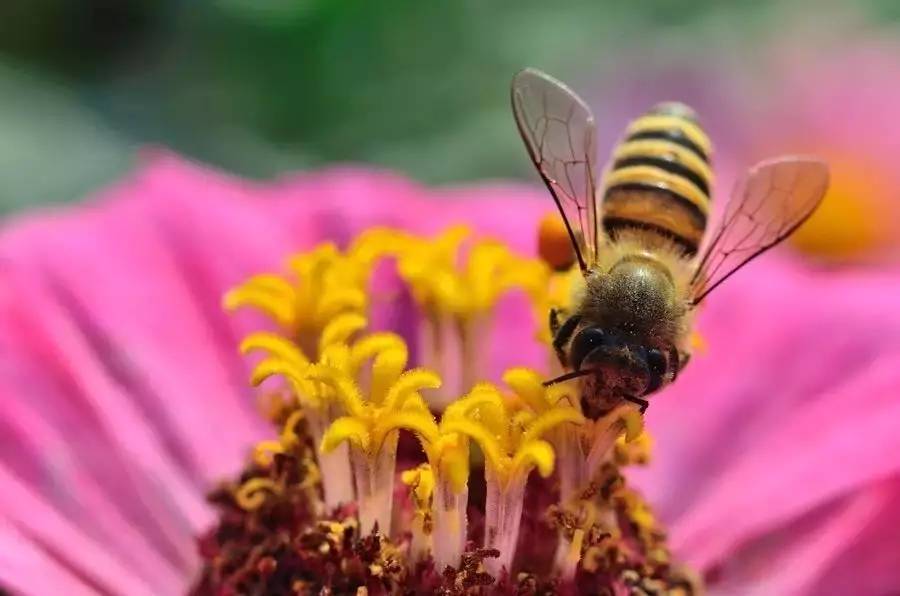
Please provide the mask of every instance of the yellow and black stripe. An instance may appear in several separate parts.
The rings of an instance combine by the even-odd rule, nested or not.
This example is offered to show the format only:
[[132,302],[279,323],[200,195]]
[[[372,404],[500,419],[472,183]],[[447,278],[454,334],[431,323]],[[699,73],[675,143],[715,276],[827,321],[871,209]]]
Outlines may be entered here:
[[709,211],[712,176],[710,165],[711,143],[690,107],[677,103],[662,103],[628,125],[624,139],[615,150],[603,187],[603,227],[612,239],[624,228],[665,237],[679,245],[687,256],[696,255],[706,227]]

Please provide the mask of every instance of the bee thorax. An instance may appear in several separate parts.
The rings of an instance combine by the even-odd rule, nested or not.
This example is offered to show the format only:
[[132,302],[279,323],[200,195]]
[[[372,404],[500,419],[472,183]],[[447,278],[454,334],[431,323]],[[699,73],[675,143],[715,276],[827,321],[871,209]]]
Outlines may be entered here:
[[595,274],[589,277],[581,311],[586,321],[595,322],[606,329],[615,329],[626,335],[641,336],[665,333],[664,328],[671,324],[678,312],[675,288],[670,274],[663,266],[649,259],[631,258],[620,261],[607,274]]

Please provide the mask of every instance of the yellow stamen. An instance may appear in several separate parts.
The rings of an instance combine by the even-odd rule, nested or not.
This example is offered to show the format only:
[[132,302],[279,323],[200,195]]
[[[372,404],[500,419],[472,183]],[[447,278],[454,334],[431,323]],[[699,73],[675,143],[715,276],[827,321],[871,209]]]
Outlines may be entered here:
[[404,244],[409,242],[410,235],[401,231],[385,228],[372,228],[361,233],[350,245],[348,253],[358,261],[365,264],[372,264],[380,258],[386,256],[396,256]]
[[636,439],[643,431],[643,417],[638,410],[628,405],[624,405],[613,411],[613,415],[621,422],[625,430],[624,441],[628,443]]
[[296,431],[297,424],[306,416],[302,410],[296,410],[290,414],[284,424],[280,437],[281,444],[287,449],[299,444],[301,440]]
[[264,503],[268,495],[276,495],[281,494],[282,488],[272,480],[268,478],[256,477],[250,479],[245,482],[235,491],[234,496],[237,503],[240,507],[248,511],[257,509]]
[[[343,254],[331,244],[325,244],[308,253],[295,256],[289,262],[292,275],[284,277],[273,274],[256,275],[226,294],[223,300],[226,309],[233,310],[242,307],[251,307],[257,309],[277,323],[285,337],[296,343],[307,360],[316,360],[319,354],[313,353],[319,343],[327,345],[336,341],[346,341],[349,335],[365,326],[364,320],[360,318],[368,307],[367,286],[370,274],[376,260],[385,253],[382,249],[369,243],[364,243]],[[280,356],[284,357],[285,346],[273,346],[270,337],[260,349],[278,348]],[[354,318],[341,318],[351,313]]]
[[273,456],[284,452],[284,449],[280,441],[270,440],[264,440],[256,444],[253,451],[253,459],[256,464],[263,468],[267,468],[272,464]]
[[284,453],[295,448],[301,444],[301,438],[298,436],[296,428],[298,423],[303,419],[305,415],[303,411],[298,409],[289,414],[284,423],[278,440],[264,440],[260,442],[254,447],[253,455],[253,459],[260,467],[267,468],[272,464],[274,454]]
[[425,463],[411,470],[404,471],[401,476],[401,481],[412,489],[411,493],[414,499],[417,512],[427,512],[430,508],[430,503],[435,486],[434,475],[429,464]]
[[340,444],[344,442],[348,442],[361,451],[368,452],[371,450],[372,444],[371,436],[368,428],[364,421],[351,417],[341,417],[336,420],[330,425],[323,438],[320,448],[324,453],[328,453],[332,451]]
[[441,384],[441,378],[434,372],[424,369],[413,369],[402,374],[393,385],[389,387],[383,400],[385,409],[392,410],[403,408],[405,404],[405,400],[410,397],[413,393],[423,389],[432,389],[439,388]]
[[357,372],[364,361],[374,357],[378,354],[384,352],[389,351],[407,354],[407,345],[400,336],[393,333],[380,332],[366,335],[354,343],[350,352],[350,367],[351,371]]
[[584,536],[584,530],[579,528],[574,531],[573,537],[568,547],[567,560],[567,568],[571,568],[572,572],[568,575],[567,579],[574,576],[574,571],[581,558],[581,552]]
[[280,326],[286,329],[290,329],[296,326],[295,312],[287,300],[279,296],[274,295],[263,289],[254,287],[250,285],[244,285],[227,292],[223,300],[223,305],[227,310],[232,311],[242,307],[250,307],[258,310],[272,319]]
[[241,343],[239,348],[241,353],[245,355],[255,351],[261,351],[268,355],[289,362],[292,366],[302,367],[308,365],[309,361],[296,344],[283,336],[269,332],[256,332],[247,336]]
[[540,374],[533,370],[526,368],[513,368],[505,372],[502,377],[503,382],[508,386],[532,409],[536,412],[543,411],[546,407],[545,397],[546,393],[545,388],[542,384],[543,379]]
[[558,383],[546,388],[543,384],[545,378],[536,371],[526,368],[514,368],[506,371],[503,376],[503,380],[527,406],[536,413],[544,412],[562,405],[575,406],[578,401],[578,390],[576,384],[570,382]]
[[541,440],[533,440],[531,441],[525,441],[516,451],[510,465],[511,471],[521,473],[532,468],[536,468],[541,476],[545,478],[550,476],[553,471],[555,456],[554,448],[548,442]]
[[340,441],[349,441],[358,449],[374,457],[388,434],[400,426],[409,425],[416,428],[417,432],[429,433],[428,423],[433,421],[419,395],[420,390],[440,387],[441,379],[434,373],[424,369],[414,369],[402,373],[406,360],[406,346],[398,336],[380,334],[361,339],[349,350],[357,367],[367,357],[373,357],[371,389],[367,399],[355,378],[356,371],[325,365],[313,365],[300,373],[304,379],[321,385],[312,389],[323,400],[326,388],[331,390],[347,415],[335,421],[326,433],[327,442],[323,440],[323,448],[333,449]]
[[617,439],[615,447],[616,461],[621,465],[645,465],[650,461],[652,446],[652,438],[648,432],[644,431],[639,434],[635,439],[630,442],[626,441],[624,434]]
[[[426,556],[429,551],[438,565],[457,565],[466,540],[470,444],[475,442],[484,454],[487,486],[486,545],[501,549],[501,558],[484,564],[492,574],[510,563],[519,529],[526,480],[533,469],[546,478],[558,465],[567,520],[556,562],[565,561],[574,570],[582,549],[598,549],[600,528],[616,533],[615,515],[625,510],[649,542],[655,522],[646,506],[623,491],[617,466],[647,461],[650,443],[638,410],[625,404],[597,421],[587,421],[580,412],[577,382],[543,386],[544,376],[526,367],[507,370],[502,379],[514,394],[507,396],[473,372],[482,361],[480,338],[498,301],[511,289],[523,290],[535,306],[541,329],[545,329],[548,307],[569,308],[581,276],[577,269],[553,275],[545,262],[519,257],[497,241],[469,239],[469,229],[457,226],[430,240],[387,229],[369,230],[342,252],[330,243],[291,259],[288,275],[262,274],[225,295],[226,308],[252,306],[270,315],[281,327],[280,331],[252,333],[241,342],[241,353],[261,353],[250,379],[255,386],[276,375],[283,379],[269,416],[281,428],[278,438],[259,442],[252,453],[255,464],[272,475],[283,470],[280,464],[302,454],[306,472],[299,486],[310,491],[324,490],[326,507],[354,501],[358,505],[360,533],[365,534],[377,526],[385,534],[400,517],[391,513],[396,454],[400,430],[415,434],[428,462],[401,474],[415,505],[414,539],[404,557]],[[375,263],[384,256],[395,256],[399,273],[433,329],[436,345],[458,335],[462,367],[450,379],[463,384],[438,421],[427,404],[427,391],[441,387],[441,375],[424,368],[408,369],[410,356],[406,343],[396,333],[367,333],[368,283]],[[272,495],[295,489],[280,478],[252,478],[234,491],[237,502],[246,509],[258,508]],[[346,527],[338,523],[327,530],[335,539],[324,547],[337,548]],[[593,502],[598,486],[609,487],[609,503]],[[318,466],[309,460],[309,440],[317,447]]]
[[435,424],[433,416],[425,409],[410,409],[406,410],[385,412],[378,421],[376,431],[379,436],[383,436],[392,430],[402,428],[417,434],[421,440],[430,443],[436,443],[439,439],[438,428]]
[[287,280],[275,274],[259,274],[250,277],[244,285],[254,287],[267,292],[274,296],[286,299],[292,299],[294,295],[295,290]]
[[305,368],[289,361],[275,358],[266,358],[257,364],[252,371],[250,381],[252,386],[258,386],[272,376],[280,376],[286,379],[293,390],[294,394],[300,402],[314,408],[320,408],[325,404],[321,397],[321,392],[317,392],[308,382],[304,374]]
[[583,415],[576,409],[572,407],[565,406],[545,411],[529,421],[528,425],[523,431],[521,441],[528,442],[546,434],[556,427],[568,423],[579,425],[584,424],[586,421]]
[[470,418],[480,421],[484,421],[489,424],[495,421],[499,421],[505,414],[505,402],[495,386],[489,383],[480,383],[472,388],[470,392],[461,398],[451,403],[444,412],[443,419]]
[[[372,403],[381,404],[381,400],[387,396],[392,386],[402,375],[407,362],[407,353],[405,347],[401,349],[394,349],[384,350],[375,357],[372,363],[369,399]],[[441,383],[437,379],[431,386],[437,386]]]
[[330,320],[339,314],[346,311],[363,311],[367,305],[367,300],[366,295],[361,289],[353,288],[330,288],[329,291],[323,292],[320,299],[312,311],[314,316],[313,322],[316,327],[320,327],[322,322]]
[[[539,438],[564,423],[582,424],[584,419],[580,412],[569,406],[548,407],[533,417],[518,417],[516,412],[510,412],[496,388],[483,383],[469,396],[455,403],[449,408],[440,427],[446,432],[453,432],[468,436],[478,443],[485,455],[486,463],[503,487],[516,477],[521,477],[536,467],[541,475],[549,475],[553,468],[554,450],[550,444]],[[528,371],[518,369],[507,373],[505,377],[522,386],[533,380]],[[473,405],[467,409],[467,401]],[[489,414],[483,415],[486,407]]]
[[[301,373],[301,377],[307,380],[320,382],[334,391],[338,401],[349,415],[356,418],[366,418],[366,410],[362,392],[354,379],[350,378],[347,373],[337,368],[325,365],[314,365]],[[318,395],[319,399],[330,395],[330,392],[323,391],[319,388],[312,391],[312,395]]]
[[350,312],[334,316],[323,329],[319,341],[320,354],[326,348],[331,345],[340,344],[346,344],[354,334],[364,329],[368,323],[366,317],[354,312]]
[[454,226],[432,241],[408,241],[405,250],[399,250],[398,270],[409,285],[415,298],[422,308],[433,315],[449,315],[460,320],[468,320],[490,311],[505,292],[517,287],[535,293],[544,283],[548,269],[540,260],[516,257],[502,244],[487,239],[473,242],[464,263],[460,255],[462,242],[471,234],[467,228]]

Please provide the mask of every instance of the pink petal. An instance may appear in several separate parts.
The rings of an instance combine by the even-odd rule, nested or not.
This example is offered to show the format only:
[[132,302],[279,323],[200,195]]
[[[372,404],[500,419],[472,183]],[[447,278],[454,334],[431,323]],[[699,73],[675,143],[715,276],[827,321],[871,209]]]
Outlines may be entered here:
[[840,556],[831,559],[827,568],[822,570],[809,592],[815,594],[850,594],[885,594],[895,592],[900,584],[900,551],[897,547],[897,529],[900,525],[900,508],[896,507],[900,499],[900,486],[896,477],[889,481],[880,483],[854,495],[853,499],[874,501],[881,508],[876,515],[867,516],[866,523],[854,522],[856,532],[851,532],[846,542],[841,545]]
[[[454,224],[471,225],[478,233],[502,239],[517,251],[532,255],[535,249],[536,223],[540,216],[555,209],[551,197],[534,186],[500,184],[442,189],[430,189],[395,175],[367,170],[338,168],[315,174],[295,176],[275,185],[268,193],[274,200],[268,207],[274,219],[287,221],[289,226],[307,226],[312,220],[314,229],[324,230],[329,238],[345,243],[365,229],[376,225],[397,227],[424,234],[435,234]],[[299,227],[291,236],[300,239],[306,231],[306,227]]]
[[[86,536],[55,510],[52,505],[36,496],[14,476],[0,465],[0,484],[4,488],[0,496],[0,506],[15,519],[16,530],[27,537],[22,546],[26,555],[38,547],[50,557],[58,559],[60,565],[51,567],[47,564],[45,571],[58,576],[65,576],[72,572],[110,593],[145,594],[150,595],[166,592],[175,586],[167,586],[163,577],[159,584],[149,584],[139,579],[137,575],[123,566],[112,557],[108,548]],[[3,581],[12,581],[13,575],[9,569],[3,569]],[[60,584],[52,593],[57,593],[68,584]]]
[[97,592],[83,580],[67,569],[13,526],[0,520],[0,569],[3,569],[3,581],[8,588],[21,594],[35,596],[55,593],[64,585],[67,593],[76,596],[93,596]]
[[819,507],[786,526],[743,545],[736,555],[715,570],[709,592],[716,594],[814,594],[825,596],[847,594],[886,594],[894,592],[900,578],[900,553],[892,546],[900,519],[896,505],[900,487],[895,480],[875,484]]
[[[746,269],[711,298],[699,326],[709,344],[708,353],[698,355],[678,383],[654,400],[647,419],[657,441],[655,460],[648,469],[633,475],[670,525],[673,545],[682,558],[704,570],[719,569],[717,576],[736,566],[755,576],[774,579],[786,563],[777,556],[787,548],[777,539],[807,515],[900,471],[900,460],[877,455],[900,450],[900,440],[894,427],[900,418],[900,314],[896,309],[900,280],[893,274],[851,272],[819,274],[772,260]],[[771,561],[755,550],[753,560],[743,561],[745,544],[770,545]],[[808,531],[830,537],[832,519],[824,515]],[[804,588],[768,591],[767,586],[758,593],[806,593]],[[755,569],[764,559],[772,568],[762,571]],[[795,577],[777,581],[800,582],[798,571]],[[818,581],[811,572],[802,582]],[[734,574],[728,587],[741,584]]]
[[896,433],[896,423],[900,418],[900,401],[896,392],[900,384],[900,351],[875,362],[869,371],[826,394],[804,409],[803,415],[785,421],[773,435],[761,437],[758,446],[717,479],[710,488],[672,527],[674,547],[688,556],[691,563],[703,568],[718,563],[740,543],[754,536],[775,531],[782,525],[823,503],[896,473],[900,464],[895,459],[876,455],[900,451],[900,433]]
[[890,156],[899,149],[898,134],[900,130],[894,117],[897,100],[900,96],[900,48],[894,39],[870,38],[851,42],[837,50],[805,54],[782,47],[780,69],[782,92],[775,102],[770,116],[774,125],[767,128],[770,135],[792,135],[794,143],[806,143],[809,148],[843,148],[851,154],[858,154],[883,166],[880,172],[890,176],[894,171]]
[[443,203],[435,215],[426,221],[430,229],[440,230],[449,223],[464,223],[471,226],[479,234],[501,240],[516,252],[526,255],[536,255],[537,228],[540,218],[548,214],[555,213],[556,209],[550,195],[537,186],[495,185],[463,187],[441,190],[435,193],[435,199]]
[[548,349],[536,340],[538,326],[547,324],[546,321],[536,320],[531,304],[521,292],[514,292],[501,299],[496,307],[487,348],[486,361],[489,365],[487,379],[499,383],[504,372],[510,368],[522,366],[528,366],[540,371],[547,371],[548,361]]
[[[33,411],[62,433],[65,441],[77,447],[77,464],[85,467],[130,520],[155,540],[158,548],[166,547],[174,560],[193,561],[192,535],[210,520],[199,490],[167,455],[159,438],[148,425],[131,398],[102,365],[66,311],[45,292],[23,277],[8,271],[3,276],[4,300],[0,306],[0,344],[4,353],[7,393],[25,401]],[[4,460],[12,455],[4,450]],[[93,515],[105,515],[99,509]]]
[[[26,403],[7,393],[4,397],[4,419],[0,424],[4,438],[12,444],[5,451],[4,464],[35,491],[35,498],[42,498],[37,494],[41,492],[68,521],[78,526],[86,535],[109,548],[112,555],[142,578],[161,584],[176,586],[191,570],[192,560],[172,561],[166,560],[160,550],[140,531],[140,527],[121,510],[122,503],[113,499],[124,495],[108,493],[100,479],[94,477],[85,461],[90,457],[82,444],[80,452],[74,452],[71,443],[65,440],[61,432],[31,410]],[[27,504],[15,502],[3,508],[6,515],[26,526],[33,512]],[[104,463],[108,466],[113,463],[108,458]]]
[[[69,222],[54,229],[38,230],[30,237],[19,236],[16,243],[6,242],[6,255],[20,264],[43,273],[55,289],[63,313],[74,321],[111,376],[129,391],[168,439],[170,450],[194,477],[222,474],[240,460],[246,446],[257,436],[252,425],[250,391],[229,374],[217,351],[216,339],[209,330],[202,310],[197,307],[188,284],[159,237],[148,227],[146,215],[121,204],[109,210]],[[195,396],[215,396],[217,408],[202,408],[203,402]]]
[[264,206],[272,220],[285,221],[292,239],[301,239],[310,227],[319,230],[323,236],[344,246],[360,232],[372,226],[394,226],[413,229],[431,219],[438,205],[427,205],[428,191],[402,177],[387,173],[355,168],[336,168],[322,172],[293,176],[273,185],[264,195],[272,202]]

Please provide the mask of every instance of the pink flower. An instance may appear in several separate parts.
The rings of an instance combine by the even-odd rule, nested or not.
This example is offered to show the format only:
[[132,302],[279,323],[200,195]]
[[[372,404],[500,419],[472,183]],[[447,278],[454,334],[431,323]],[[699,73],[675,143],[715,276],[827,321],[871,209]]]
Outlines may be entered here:
[[[8,225],[1,239],[0,345],[3,349],[0,472],[0,584],[19,594],[174,593],[187,591],[200,569],[194,540],[216,520],[204,496],[217,481],[238,474],[252,444],[269,434],[246,383],[251,367],[235,352],[239,339],[259,323],[253,315],[226,316],[220,307],[222,293],[250,275],[278,267],[285,255],[329,238],[342,242],[377,224],[431,233],[463,221],[525,253],[532,251],[537,222],[551,204],[536,190],[502,186],[435,191],[387,174],[348,169],[311,174],[264,185],[239,181],[163,155],[154,157],[133,176],[79,209],[33,214]],[[900,418],[900,316],[895,315],[900,278],[878,273],[826,275],[770,258],[745,270],[716,293],[702,317],[701,330],[709,345],[674,387],[654,399],[648,419],[656,440],[653,463],[638,475],[651,503],[670,524],[677,554],[709,575],[711,588],[762,593],[880,594],[900,584],[891,528],[898,522],[897,433],[891,430]],[[492,377],[511,364],[543,366],[544,350],[533,341],[526,304],[511,298],[500,311],[490,351]]]

